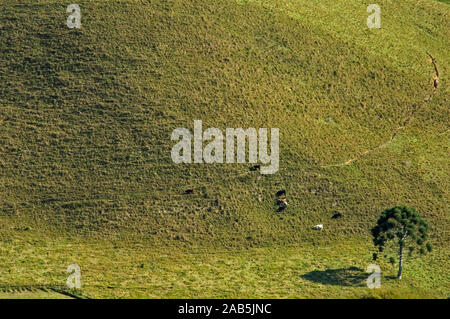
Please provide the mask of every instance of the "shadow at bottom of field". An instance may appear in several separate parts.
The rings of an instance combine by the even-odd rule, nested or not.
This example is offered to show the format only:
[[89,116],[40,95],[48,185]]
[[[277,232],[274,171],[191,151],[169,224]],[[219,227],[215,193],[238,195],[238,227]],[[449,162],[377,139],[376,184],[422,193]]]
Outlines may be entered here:
[[366,285],[366,281],[368,276],[362,269],[355,267],[348,267],[350,268],[330,269],[319,271],[312,271],[305,274],[301,276],[302,278],[312,282],[319,283],[325,285],[329,285],[358,287],[362,287]]

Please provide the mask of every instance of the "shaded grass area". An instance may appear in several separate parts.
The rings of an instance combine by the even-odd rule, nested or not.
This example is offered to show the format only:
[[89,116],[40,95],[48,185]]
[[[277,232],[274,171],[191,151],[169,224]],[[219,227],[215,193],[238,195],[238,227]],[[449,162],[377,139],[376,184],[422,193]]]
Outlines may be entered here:
[[348,267],[350,268],[329,269],[321,271],[316,270],[302,275],[302,278],[310,281],[326,285],[351,286],[364,286],[364,279],[367,279],[367,274],[364,273],[363,270],[357,267]]
[[21,286],[8,285],[4,286],[0,286],[0,299],[80,299],[84,298],[80,294],[76,289],[69,289],[65,286],[57,285],[58,286],[35,285],[27,285]]
[[84,242],[75,240],[57,241],[22,241],[2,242],[0,246],[0,268],[1,272],[0,287],[13,283],[19,285],[63,285],[68,275],[65,271],[68,265],[75,263],[81,267],[82,279],[81,296],[93,298],[381,298],[419,298],[423,297],[446,298],[450,292],[448,272],[444,271],[448,265],[448,251],[438,250],[423,259],[407,260],[403,281],[388,279],[397,272],[395,265],[381,263],[382,275],[382,288],[378,293],[367,288],[365,283],[368,276],[364,271],[371,261],[368,245],[359,238],[348,238],[347,242],[338,242],[327,245],[315,245],[307,244],[292,248],[259,248],[219,250],[212,247],[199,249],[176,247],[153,247],[137,242]]
[[15,291],[10,291],[6,292],[4,291],[0,291],[0,299],[72,299],[69,296],[52,291],[36,289],[30,290],[27,289],[19,292]]

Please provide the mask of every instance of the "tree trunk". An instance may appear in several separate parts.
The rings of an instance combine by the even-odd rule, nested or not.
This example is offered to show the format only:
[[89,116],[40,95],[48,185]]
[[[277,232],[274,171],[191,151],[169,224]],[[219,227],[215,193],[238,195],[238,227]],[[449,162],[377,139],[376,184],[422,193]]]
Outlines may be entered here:
[[398,272],[397,279],[401,279],[402,271],[403,254],[403,247],[404,246],[400,245],[399,256],[399,268]]

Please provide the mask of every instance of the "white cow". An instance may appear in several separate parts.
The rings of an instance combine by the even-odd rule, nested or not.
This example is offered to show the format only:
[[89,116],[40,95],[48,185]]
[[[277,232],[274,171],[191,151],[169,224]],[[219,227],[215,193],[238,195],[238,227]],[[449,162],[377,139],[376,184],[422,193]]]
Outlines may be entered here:
[[312,228],[315,230],[322,230],[323,229],[323,225],[321,224],[317,224],[319,225],[316,225]]

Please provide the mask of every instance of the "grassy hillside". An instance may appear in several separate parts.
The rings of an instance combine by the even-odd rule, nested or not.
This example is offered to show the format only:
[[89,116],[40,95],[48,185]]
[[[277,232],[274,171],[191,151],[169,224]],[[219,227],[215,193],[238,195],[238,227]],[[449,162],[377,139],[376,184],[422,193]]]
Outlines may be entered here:
[[[82,12],[82,29],[68,29],[66,6],[56,1],[44,0],[17,3],[4,0],[0,2],[0,204],[0,234],[5,255],[11,254],[13,245],[24,245],[40,256],[42,240],[59,241],[68,238],[78,241],[117,242],[139,241],[144,246],[163,250],[167,245],[187,248],[240,249],[254,247],[297,247],[349,241],[348,252],[354,246],[370,244],[369,231],[382,209],[399,204],[414,206],[431,224],[431,240],[437,248],[435,267],[448,265],[448,255],[438,254],[448,250],[450,224],[449,139],[450,6],[432,0],[378,1],[382,9],[381,29],[366,28],[366,8],[370,1],[253,0],[79,1]],[[202,119],[204,128],[280,127],[280,171],[266,177],[249,170],[251,164],[172,164],[170,133],[177,127],[192,128],[194,119]],[[280,214],[275,211],[275,192],[286,188],[289,208]],[[20,272],[3,280],[5,284],[36,281]],[[433,92],[435,71],[427,52],[435,58],[439,73],[439,88]],[[324,223],[324,232],[313,232],[311,225]],[[335,210],[345,216],[339,220],[330,219]],[[97,248],[79,244],[93,255]],[[438,296],[449,295],[448,285]],[[54,280],[39,271],[42,280]],[[194,194],[184,195],[185,189],[194,189]],[[448,278],[437,278],[435,282],[449,282]],[[39,258],[28,267],[39,267]],[[441,273],[436,267],[431,273]]]

